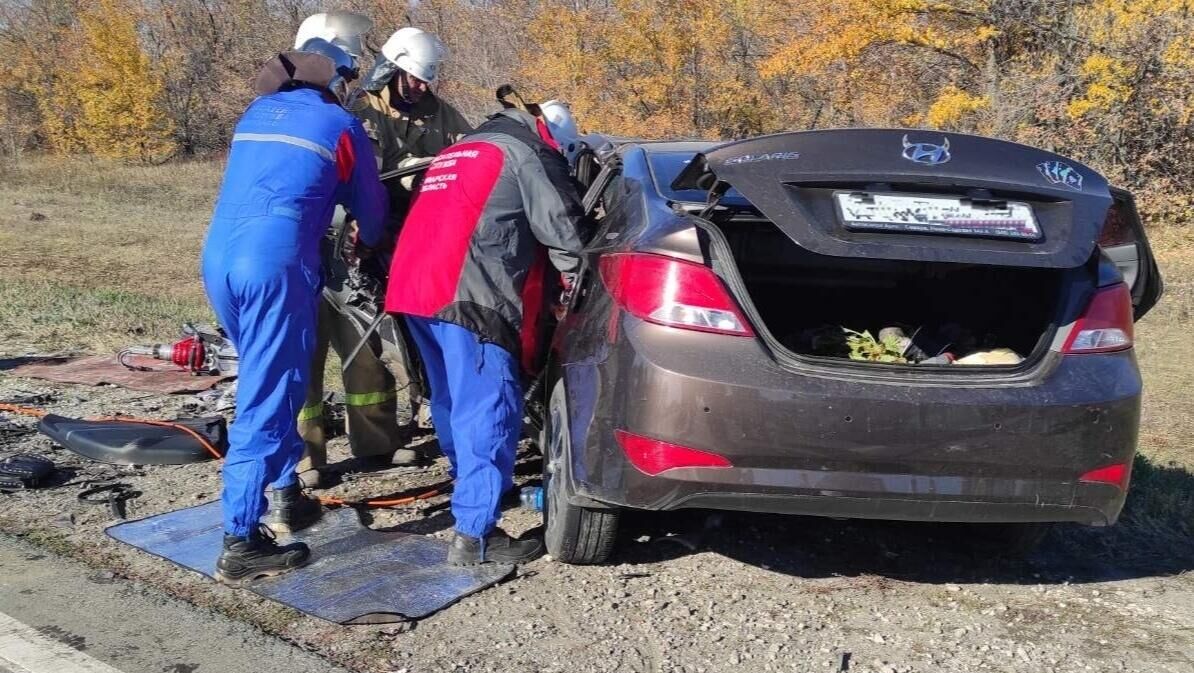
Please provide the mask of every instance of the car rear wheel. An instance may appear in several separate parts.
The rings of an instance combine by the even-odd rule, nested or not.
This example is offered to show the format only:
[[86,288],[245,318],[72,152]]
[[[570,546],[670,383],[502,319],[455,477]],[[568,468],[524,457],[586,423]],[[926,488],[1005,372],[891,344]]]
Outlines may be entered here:
[[562,472],[566,467],[567,418],[562,384],[557,384],[552,394],[541,440],[544,456],[543,486],[544,490],[545,542],[549,554],[555,559],[566,563],[586,565],[603,563],[611,556],[615,545],[620,513],[617,509],[601,509],[578,506],[567,502],[566,481]]
[[616,539],[619,520],[619,511],[587,508],[570,504],[562,492],[561,479],[549,479],[545,500],[546,533],[545,540],[548,553],[554,558],[567,563],[584,565],[604,563],[613,552]]

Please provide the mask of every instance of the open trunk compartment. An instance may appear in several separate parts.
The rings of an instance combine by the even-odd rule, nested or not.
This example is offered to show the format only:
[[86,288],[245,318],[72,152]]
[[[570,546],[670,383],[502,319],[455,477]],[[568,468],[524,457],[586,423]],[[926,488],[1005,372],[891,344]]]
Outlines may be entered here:
[[[1066,293],[1074,290],[1075,277],[1094,283],[1085,267],[1073,270],[857,258],[830,257],[804,250],[770,222],[760,218],[740,218],[723,221],[718,227],[725,237],[749,298],[770,334],[788,350],[798,355],[911,365],[947,353],[946,360],[960,359],[963,364],[1009,366],[1032,360],[1049,348],[1058,325],[1066,319]],[[868,342],[862,334],[851,340],[844,328],[873,337],[872,344],[886,346],[851,355],[850,341]],[[898,328],[912,341],[894,340],[887,330]],[[924,363],[947,365],[939,360]]]
[[1096,282],[1097,241],[1114,200],[1106,180],[1088,167],[1043,150],[991,138],[921,130],[885,129],[843,129],[778,134],[725,144],[696,155],[671,183],[672,190],[707,190],[709,203],[702,213],[723,233],[750,302],[773,339],[793,354],[901,364],[1014,366],[1037,359],[1051,345],[1056,329],[1076,318],[1075,301],[1084,301]]

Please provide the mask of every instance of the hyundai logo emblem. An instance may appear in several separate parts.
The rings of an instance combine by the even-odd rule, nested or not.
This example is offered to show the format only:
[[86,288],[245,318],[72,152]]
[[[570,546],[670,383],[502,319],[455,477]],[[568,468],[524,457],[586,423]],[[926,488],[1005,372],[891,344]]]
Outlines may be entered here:
[[947,162],[952,158],[949,150],[950,146],[948,138],[943,138],[943,143],[939,145],[925,142],[911,143],[906,133],[902,139],[903,149],[902,156],[906,159],[918,163],[928,165],[939,165]]

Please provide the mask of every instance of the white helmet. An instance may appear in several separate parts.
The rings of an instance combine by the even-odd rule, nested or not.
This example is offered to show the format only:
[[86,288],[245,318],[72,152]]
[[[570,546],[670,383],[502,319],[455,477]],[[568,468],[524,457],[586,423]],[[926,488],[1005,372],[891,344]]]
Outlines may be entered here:
[[551,100],[539,105],[542,115],[552,136],[556,141],[567,158],[571,163],[579,147],[579,133],[575,120],[567,103],[556,100]]
[[[355,59],[344,49],[322,38],[313,38],[306,41],[300,51],[306,53],[317,54],[328,59],[331,67],[325,87],[345,109],[352,110],[363,91],[352,83],[358,76]],[[311,84],[323,84],[312,80]],[[296,77],[301,73],[295,72]]]
[[355,59],[359,59],[363,51],[362,36],[372,28],[373,22],[364,15],[343,11],[312,14],[302,22],[296,34],[294,50],[302,50],[305,44],[313,39],[323,39],[346,52]]
[[434,35],[413,27],[404,27],[395,32],[384,44],[381,51],[383,58],[379,58],[367,80],[366,88],[371,91],[378,91],[387,84],[396,71],[400,69],[425,82],[430,83],[436,79],[440,66],[447,56],[447,50],[441,41]]

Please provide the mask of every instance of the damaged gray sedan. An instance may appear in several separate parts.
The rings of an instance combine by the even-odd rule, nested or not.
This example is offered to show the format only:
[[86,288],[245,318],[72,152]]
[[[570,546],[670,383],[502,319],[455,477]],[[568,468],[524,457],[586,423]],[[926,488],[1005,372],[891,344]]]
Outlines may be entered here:
[[701,508],[865,518],[1002,524],[1010,547],[1033,537],[1050,521],[1110,526],[1123,507],[1138,436],[1141,384],[1133,347],[1133,324],[1159,299],[1162,284],[1131,196],[1078,162],[1030,147],[969,135],[897,130],[833,130],[781,134],[731,143],[629,142],[590,136],[577,173],[588,188],[585,204],[599,221],[567,313],[556,332],[546,373],[544,438],[546,537],[550,554],[570,563],[599,563],[611,555],[622,510]]

